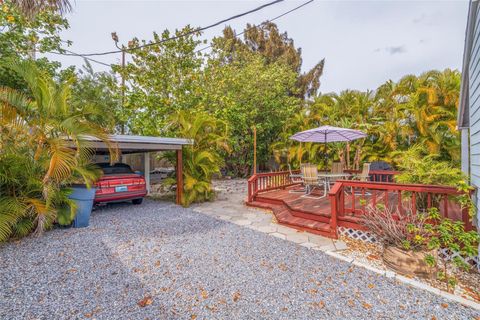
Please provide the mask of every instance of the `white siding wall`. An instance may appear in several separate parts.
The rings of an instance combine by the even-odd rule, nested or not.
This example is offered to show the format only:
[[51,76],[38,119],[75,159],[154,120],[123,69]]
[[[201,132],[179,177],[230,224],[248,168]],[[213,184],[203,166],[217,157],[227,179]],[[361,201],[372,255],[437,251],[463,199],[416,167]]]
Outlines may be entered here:
[[[477,11],[476,18],[474,22],[474,26],[473,40],[469,67],[469,93],[470,115],[470,165],[471,183],[480,190],[480,11],[479,13],[480,6],[478,6]],[[480,197],[476,196],[477,208],[480,208]]]

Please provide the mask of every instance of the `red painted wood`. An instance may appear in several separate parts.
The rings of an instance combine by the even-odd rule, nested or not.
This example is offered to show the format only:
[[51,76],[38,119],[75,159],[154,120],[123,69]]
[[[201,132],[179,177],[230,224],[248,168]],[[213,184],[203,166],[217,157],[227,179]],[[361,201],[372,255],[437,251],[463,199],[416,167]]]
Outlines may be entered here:
[[[339,180],[332,187],[327,197],[319,199],[302,198],[302,192],[290,193],[300,184],[291,182],[290,172],[280,172],[260,173],[248,178],[248,203],[261,207],[259,203],[269,206],[282,206],[283,210],[279,215],[290,217],[288,223],[293,225],[302,220],[304,230],[308,230],[313,223],[324,223],[331,229],[326,233],[331,237],[336,237],[337,226],[346,226],[363,230],[364,228],[359,222],[359,218],[364,212],[366,206],[355,199],[359,196],[375,206],[378,202],[384,202],[386,207],[403,211],[402,192],[411,193],[412,209],[416,211],[417,194],[426,194],[429,208],[432,204],[432,195],[438,195],[443,196],[444,207],[442,208],[445,214],[450,215],[449,211],[453,210],[457,213],[451,215],[452,217],[459,216],[466,224],[466,228],[469,221],[468,215],[454,207],[449,207],[448,197],[462,194],[453,187],[415,184],[398,184],[389,182],[373,181],[368,182],[362,181]],[[399,172],[386,172],[393,176]],[[345,190],[351,194],[345,197]]]
[[182,203],[183,195],[183,190],[184,186],[183,181],[183,158],[182,149],[178,149],[176,153],[177,157],[176,166],[177,187],[176,192],[176,201],[177,205]]

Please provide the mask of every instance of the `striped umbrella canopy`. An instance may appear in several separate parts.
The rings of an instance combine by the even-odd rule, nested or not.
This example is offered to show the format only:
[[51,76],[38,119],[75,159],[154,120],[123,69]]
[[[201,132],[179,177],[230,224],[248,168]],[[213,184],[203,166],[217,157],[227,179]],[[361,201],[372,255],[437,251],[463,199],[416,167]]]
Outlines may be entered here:
[[308,142],[325,143],[325,162],[324,160],[325,169],[326,171],[328,159],[327,148],[327,143],[332,142],[347,142],[363,138],[367,136],[364,132],[357,130],[352,129],[329,126],[322,126],[320,127],[299,132],[291,136],[290,139],[295,140],[301,142]]
[[366,137],[367,136],[364,132],[357,130],[352,129],[329,126],[322,126],[320,127],[299,132],[291,136],[290,139],[302,142],[315,142],[319,143],[340,142],[347,142]]

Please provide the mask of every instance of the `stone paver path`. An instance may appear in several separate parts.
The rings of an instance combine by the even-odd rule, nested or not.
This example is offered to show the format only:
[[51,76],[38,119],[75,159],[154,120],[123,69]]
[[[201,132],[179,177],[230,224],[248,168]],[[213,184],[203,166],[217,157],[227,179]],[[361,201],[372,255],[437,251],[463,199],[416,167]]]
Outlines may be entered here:
[[200,212],[213,217],[231,222],[235,224],[268,234],[272,236],[290,241],[311,249],[332,252],[346,249],[347,247],[343,241],[335,240],[306,232],[299,231],[295,229],[276,223],[274,215],[270,211],[251,208],[244,205],[245,198],[247,194],[247,182],[243,179],[237,179],[233,180],[218,180],[214,182],[216,191],[219,193],[216,201],[204,203],[193,206],[193,210]]

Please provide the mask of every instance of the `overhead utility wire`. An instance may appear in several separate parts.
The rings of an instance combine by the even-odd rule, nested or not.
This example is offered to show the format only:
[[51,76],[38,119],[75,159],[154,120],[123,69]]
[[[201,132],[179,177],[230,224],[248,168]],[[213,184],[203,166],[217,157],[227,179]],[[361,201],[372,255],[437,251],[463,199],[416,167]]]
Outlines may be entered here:
[[[305,6],[313,2],[315,0],[310,0],[296,7],[291,9],[292,10],[287,11],[280,15],[265,21],[260,24],[262,24],[275,21],[276,20]],[[235,35],[236,39],[237,38],[242,35],[248,30],[255,27],[260,26],[258,25],[254,25]],[[212,45],[209,45],[205,47],[197,50],[194,52],[200,52],[212,47]]]
[[[281,18],[307,5],[313,2],[315,0],[310,0],[300,5],[273,18],[267,20],[262,23],[265,23],[272,22]],[[90,61],[93,62],[106,66],[111,66],[111,64],[104,63],[94,59],[85,57],[84,55],[76,53],[72,51],[64,49],[71,54],[67,55],[69,56],[74,56],[81,57]],[[195,51],[196,52],[200,52],[212,47],[212,45],[209,45],[205,47]],[[245,30],[235,35],[235,37],[238,37],[242,35],[247,31]],[[64,53],[58,52],[49,52],[51,53],[61,55],[65,55]],[[259,25],[253,25],[251,28],[252,28]]]
[[90,58],[84,56],[80,54],[74,52],[70,50],[64,49],[63,50],[65,51],[69,53],[70,54],[66,54],[61,52],[52,51],[48,52],[48,53],[60,55],[74,56],[81,57],[89,61],[106,66],[111,67],[111,64],[110,64],[103,62]]
[[[265,8],[279,3],[285,0],[276,0],[253,9],[222,20],[210,25],[203,27],[198,28],[194,30],[175,36],[155,42],[153,42],[135,47],[123,49],[127,52],[132,51],[146,47],[157,45],[169,41],[174,40],[199,32],[212,28],[224,23],[250,14],[261,10]],[[121,50],[116,50],[97,53],[79,54],[62,54],[65,55],[80,56],[84,57],[95,56],[100,56],[119,53],[123,51]]]

